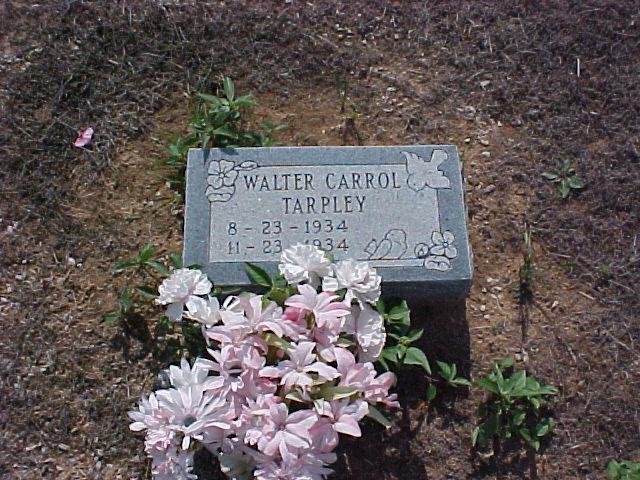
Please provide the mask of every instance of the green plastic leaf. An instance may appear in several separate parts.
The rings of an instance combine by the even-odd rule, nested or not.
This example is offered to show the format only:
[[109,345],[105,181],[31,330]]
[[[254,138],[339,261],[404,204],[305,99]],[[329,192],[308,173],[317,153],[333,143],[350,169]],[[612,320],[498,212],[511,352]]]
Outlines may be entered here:
[[437,393],[437,389],[434,384],[429,384],[427,388],[426,397],[427,401],[431,401],[436,397]]
[[399,350],[398,346],[390,346],[384,348],[381,353],[381,358],[394,362],[394,363],[398,361],[399,357]]
[[119,299],[119,302],[124,313],[131,309],[131,291],[128,287],[123,290]]
[[227,125],[223,125],[223,126],[217,128],[213,130],[213,134],[233,139],[237,138],[237,134],[230,129]]
[[268,345],[282,350],[288,350],[292,348],[291,344],[285,340],[272,333],[266,333],[263,338]]
[[526,417],[526,412],[521,410],[516,410],[513,414],[511,420],[512,425],[516,426],[520,426]]
[[262,286],[266,288],[272,288],[273,283],[271,278],[266,271],[255,265],[250,263],[245,263],[245,269],[251,280],[256,284]]
[[368,411],[367,416],[373,419],[379,423],[386,428],[391,428],[392,424],[377,408],[372,405],[368,405]]
[[420,338],[422,337],[424,329],[419,329],[417,330],[413,330],[406,335],[405,338],[405,342],[410,343],[412,343],[416,341]]
[[305,401],[302,397],[301,393],[298,391],[292,391],[285,396],[285,399],[301,403],[305,403]]
[[219,106],[220,104],[220,98],[214,95],[201,93],[197,94],[200,99],[201,99],[211,103],[215,106]]
[[555,426],[555,421],[551,418],[547,418],[540,421],[536,427],[536,437],[542,437],[552,431]]
[[320,392],[323,399],[330,401],[337,400],[350,397],[358,392],[358,389],[354,387],[342,386],[335,387],[326,387],[322,388]]
[[496,363],[496,364],[500,370],[504,370],[512,366],[513,366],[515,361],[513,357],[507,357],[497,362]]
[[450,382],[453,384],[457,386],[471,386],[471,382],[467,379],[462,377],[456,377]]
[[410,365],[417,365],[422,367],[426,372],[430,374],[431,372],[430,366],[426,356],[423,351],[418,348],[414,347],[409,347],[406,351],[404,358],[404,363]]
[[400,322],[409,325],[410,323],[410,310],[406,301],[403,300],[400,305],[392,307],[389,313],[389,320],[396,322]]

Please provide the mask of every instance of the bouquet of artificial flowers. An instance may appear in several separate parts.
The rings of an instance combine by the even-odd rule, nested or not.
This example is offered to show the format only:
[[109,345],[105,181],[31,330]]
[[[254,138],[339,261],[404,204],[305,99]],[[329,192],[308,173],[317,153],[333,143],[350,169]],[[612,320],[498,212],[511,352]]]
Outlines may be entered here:
[[159,390],[142,399],[137,410],[130,413],[132,431],[146,431],[145,450],[151,458],[154,478],[171,480],[196,479],[193,469],[194,443],[199,443],[218,457],[222,471],[231,479],[288,480],[322,480],[333,471],[327,467],[335,461],[339,434],[361,437],[359,422],[366,416],[386,422],[377,407],[398,408],[397,394],[388,394],[396,379],[392,372],[377,374],[373,363],[379,359],[386,340],[383,316],[374,307],[380,296],[381,277],[367,263],[347,259],[334,264],[324,252],[311,245],[296,244],[282,253],[280,275],[269,294],[243,293],[220,300],[211,294],[213,285],[200,270],[178,268],[160,285],[157,303],[168,306],[166,314],[171,321],[192,321],[200,324],[210,358],[196,358],[191,364],[183,358],[179,367],[171,366],[167,372],[171,387]]

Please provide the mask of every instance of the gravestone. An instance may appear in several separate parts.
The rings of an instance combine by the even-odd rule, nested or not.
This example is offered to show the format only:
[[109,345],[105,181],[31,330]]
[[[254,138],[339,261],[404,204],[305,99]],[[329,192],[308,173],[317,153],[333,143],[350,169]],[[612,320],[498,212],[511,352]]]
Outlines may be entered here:
[[282,250],[298,242],[313,244],[332,253],[336,259],[351,258],[368,261],[383,277],[383,292],[387,295],[438,300],[453,300],[465,297],[471,285],[472,265],[468,237],[461,166],[455,145],[416,145],[380,147],[290,147],[190,150],[187,164],[184,248],[184,263],[200,265],[215,285],[248,287],[251,282],[244,268],[245,262],[253,263],[275,274]]

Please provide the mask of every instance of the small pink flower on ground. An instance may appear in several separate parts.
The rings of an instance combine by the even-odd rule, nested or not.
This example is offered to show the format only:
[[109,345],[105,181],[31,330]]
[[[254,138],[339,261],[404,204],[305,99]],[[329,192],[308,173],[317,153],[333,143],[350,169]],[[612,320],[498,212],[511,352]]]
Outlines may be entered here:
[[84,130],[85,131],[80,132],[77,138],[74,142],[74,146],[79,147],[83,147],[90,143],[92,139],[94,132],[93,128],[89,127]]

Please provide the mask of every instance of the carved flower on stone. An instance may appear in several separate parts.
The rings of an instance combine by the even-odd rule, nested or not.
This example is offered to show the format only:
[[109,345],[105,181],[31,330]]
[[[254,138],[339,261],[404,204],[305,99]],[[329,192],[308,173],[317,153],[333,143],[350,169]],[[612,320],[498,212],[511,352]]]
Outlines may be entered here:
[[257,164],[252,161],[245,161],[237,165],[232,161],[222,158],[219,160],[213,160],[209,163],[207,180],[208,186],[205,193],[210,202],[227,202],[232,198],[236,190],[235,183],[238,177],[240,171],[247,171],[257,168]]
[[211,161],[208,170],[208,175],[207,182],[213,189],[217,190],[226,187],[233,187],[238,176],[238,172],[235,168],[235,163],[232,161],[222,159],[218,161]]
[[431,239],[431,246],[429,252],[431,255],[444,256],[449,259],[454,259],[457,255],[457,249],[452,245],[454,241],[454,236],[449,230],[442,233],[438,231],[433,231]]
[[211,202],[226,202],[231,199],[235,192],[235,186],[229,186],[231,187],[224,186],[218,189],[215,189],[211,186],[209,186],[206,191],[207,198]]
[[424,265],[426,269],[433,270],[445,271],[451,268],[450,260],[458,256],[457,248],[453,246],[455,238],[453,234],[449,231],[439,232],[441,231],[433,231],[429,244],[425,243],[418,243],[413,251],[418,258],[425,258]]

